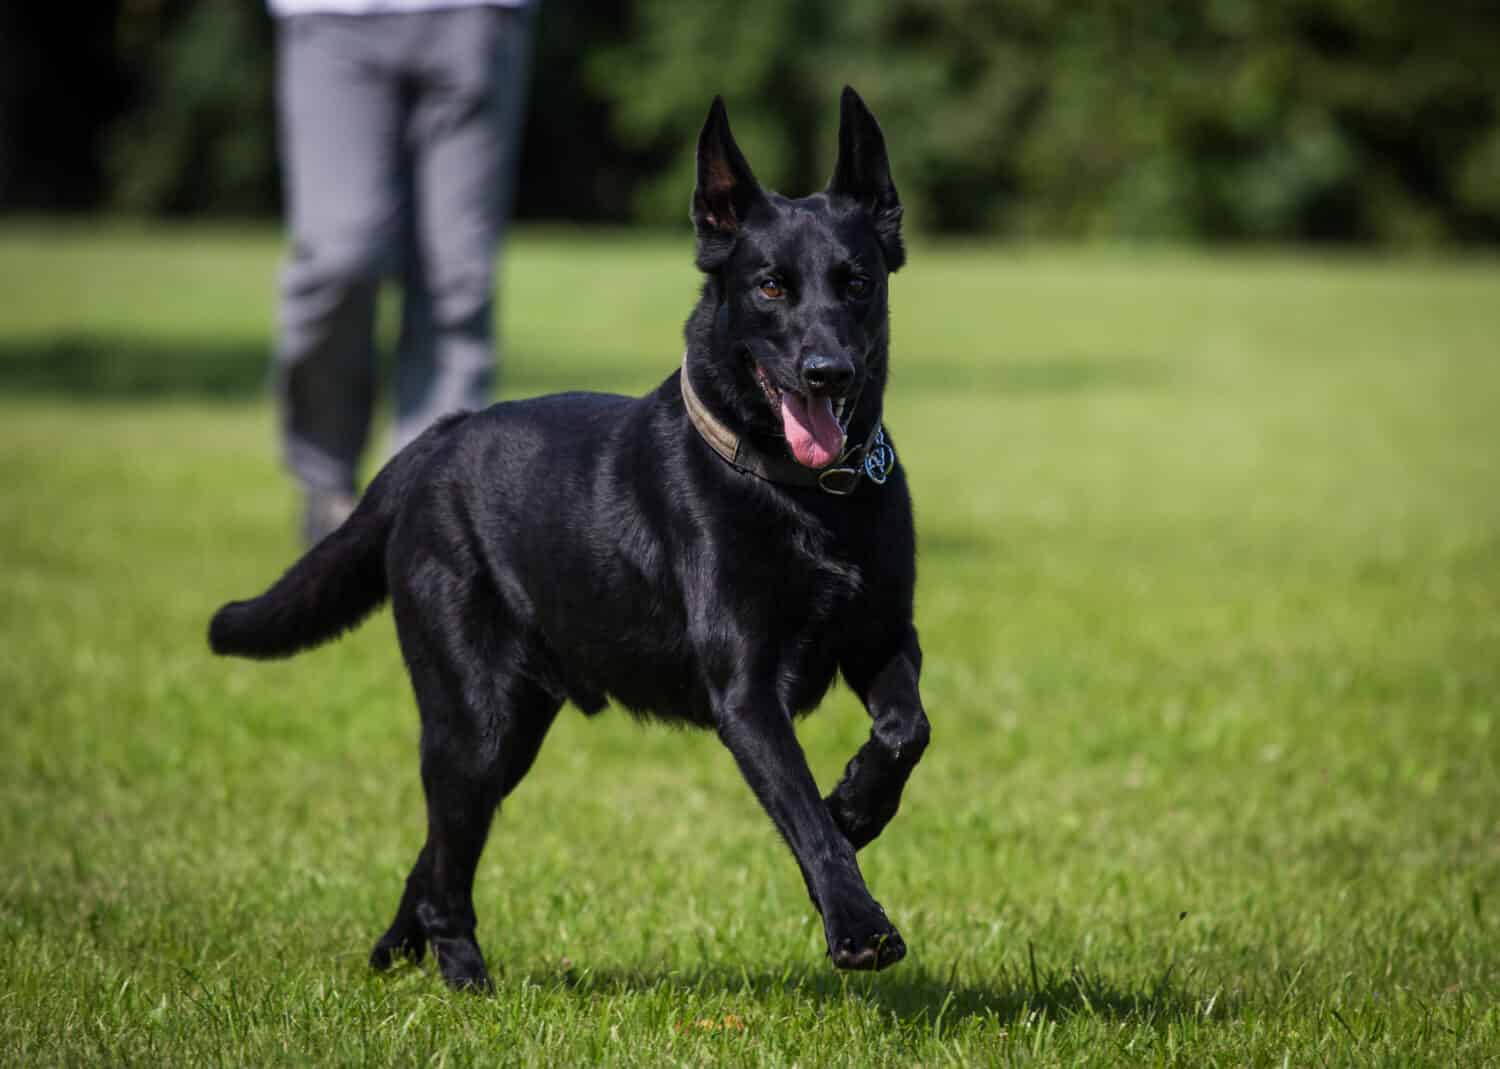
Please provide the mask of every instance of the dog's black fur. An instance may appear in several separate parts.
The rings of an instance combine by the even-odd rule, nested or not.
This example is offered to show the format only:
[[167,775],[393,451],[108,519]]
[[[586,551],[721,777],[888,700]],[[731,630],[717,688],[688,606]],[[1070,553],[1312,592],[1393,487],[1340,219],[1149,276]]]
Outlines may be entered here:
[[[902,959],[906,946],[864,884],[855,853],[886,827],[930,734],[917,689],[921,655],[912,622],[915,546],[908,487],[898,464],[884,486],[865,480],[848,497],[769,482],[727,465],[690,425],[676,372],[643,399],[580,392],[506,404],[444,419],[389,462],[349,518],[257,599],[225,605],[212,620],[209,640],[218,653],[264,658],[289,656],[350,630],[389,595],[421,714],[421,766],[429,830],[392,924],[371,954],[376,968],[433,946],[442,974],[454,987],[488,987],[489,979],[476,937],[471,885],[494,810],[526,773],[564,700],[594,714],[611,698],[641,714],[714,728],[792,850],[824,924],[831,960],[840,968],[877,969]],[[722,102],[716,98],[700,137],[692,213],[705,285],[687,327],[686,373],[715,417],[766,452],[788,456],[775,390],[850,399],[848,441],[863,442],[881,415],[888,356],[887,276],[904,262],[898,203],[879,126],[856,93],[844,90],[838,162],[827,192],[792,200],[761,190],[732,138]],[[793,730],[793,717],[815,707],[840,672],[871,713],[872,732],[826,800],[820,797]]]

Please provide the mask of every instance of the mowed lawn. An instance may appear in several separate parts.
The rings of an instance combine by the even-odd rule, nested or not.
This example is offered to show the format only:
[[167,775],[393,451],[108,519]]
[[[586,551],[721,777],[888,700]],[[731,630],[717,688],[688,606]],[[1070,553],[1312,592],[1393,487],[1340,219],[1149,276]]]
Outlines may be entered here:
[[[294,556],[294,500],[277,464],[265,384],[278,240],[272,231],[11,228],[0,243],[0,1064],[883,1065],[1495,1065],[1500,1046],[1500,263],[919,245],[894,283],[894,380],[887,411],[918,502],[923,687],[935,737],[894,824],[861,857],[867,878],[912,947],[908,960],[880,976],[835,974],[793,862],[715,738],[565,710],[529,778],[500,813],[475,895],[496,997],[451,995],[428,964],[376,977],[364,965],[424,834],[414,712],[387,614],[342,643],[288,663],[256,664],[210,658],[203,631],[217,603],[258,591]],[[662,237],[538,232],[517,240],[504,284],[506,396],[570,388],[644,391],[673,369],[696,284],[685,233]],[[820,783],[831,784],[866,732],[865,713],[840,690],[799,731]]]

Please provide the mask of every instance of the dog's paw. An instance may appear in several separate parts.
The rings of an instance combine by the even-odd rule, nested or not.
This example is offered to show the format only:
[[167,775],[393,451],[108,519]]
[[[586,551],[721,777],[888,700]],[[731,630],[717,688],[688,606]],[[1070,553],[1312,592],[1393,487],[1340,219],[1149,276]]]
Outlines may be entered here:
[[449,986],[456,990],[484,994],[494,993],[494,985],[486,968],[481,951],[473,939],[461,938],[433,938],[432,943],[440,971]]
[[426,937],[418,931],[405,931],[393,926],[376,944],[372,950],[369,961],[371,967],[378,971],[385,971],[392,967],[398,960],[404,960],[415,964],[421,961],[425,955],[427,943]]
[[838,914],[826,927],[830,957],[835,967],[846,970],[867,971],[883,969],[902,960],[906,954],[906,946],[901,936],[877,904],[872,902],[873,910],[867,908]]

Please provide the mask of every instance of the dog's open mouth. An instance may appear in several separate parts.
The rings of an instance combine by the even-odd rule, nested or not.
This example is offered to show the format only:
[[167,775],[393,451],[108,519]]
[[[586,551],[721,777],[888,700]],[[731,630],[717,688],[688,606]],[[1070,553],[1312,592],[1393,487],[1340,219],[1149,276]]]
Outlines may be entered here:
[[805,467],[819,469],[827,467],[838,459],[844,448],[846,426],[844,416],[848,397],[835,399],[825,396],[811,396],[776,386],[753,358],[751,362],[755,377],[773,408],[781,417],[784,433],[794,458]]

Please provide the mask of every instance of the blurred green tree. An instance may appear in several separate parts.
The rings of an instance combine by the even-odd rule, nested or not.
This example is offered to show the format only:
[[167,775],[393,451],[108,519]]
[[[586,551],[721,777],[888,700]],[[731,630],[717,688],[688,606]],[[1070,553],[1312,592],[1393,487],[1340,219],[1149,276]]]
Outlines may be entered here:
[[669,147],[654,174],[644,174],[633,204],[643,219],[677,218],[689,177],[692,139],[710,88],[724,93],[752,161],[772,183],[798,190],[817,188],[831,152],[834,95],[843,81],[858,86],[893,139],[899,183],[915,220],[937,230],[1079,237],[1126,236],[1422,242],[1500,239],[1500,6],[1452,0],[1416,5],[1397,0],[1110,0],[1083,6],[1040,0],[846,0],[837,4],[766,0],[755,7],[705,0],[687,9],[669,0],[640,0],[631,32],[590,64],[590,75],[616,105],[616,134],[629,145]]
[[[763,0],[753,7],[722,0],[604,0],[589,4],[542,0],[531,108],[523,156],[518,215],[584,221],[681,223],[691,185],[693,141],[713,93],[722,93],[754,166],[767,183],[794,193],[820,188],[831,165],[838,87],[859,87],[885,126],[912,223],[950,233],[1227,240],[1326,240],[1418,244],[1500,241],[1500,4],[1485,0],[1103,0],[1083,6],[1048,0]],[[31,208],[99,203],[146,214],[266,213],[276,208],[272,25],[260,1],[116,0],[80,22],[75,41],[44,5],[13,5],[0,31],[0,204]]]
[[138,103],[108,133],[106,167],[111,180],[112,206],[131,213],[164,214],[250,215],[273,208],[278,197],[274,105],[273,26],[263,6],[250,3],[197,3],[171,0],[124,5],[119,26],[121,47],[140,82]]

